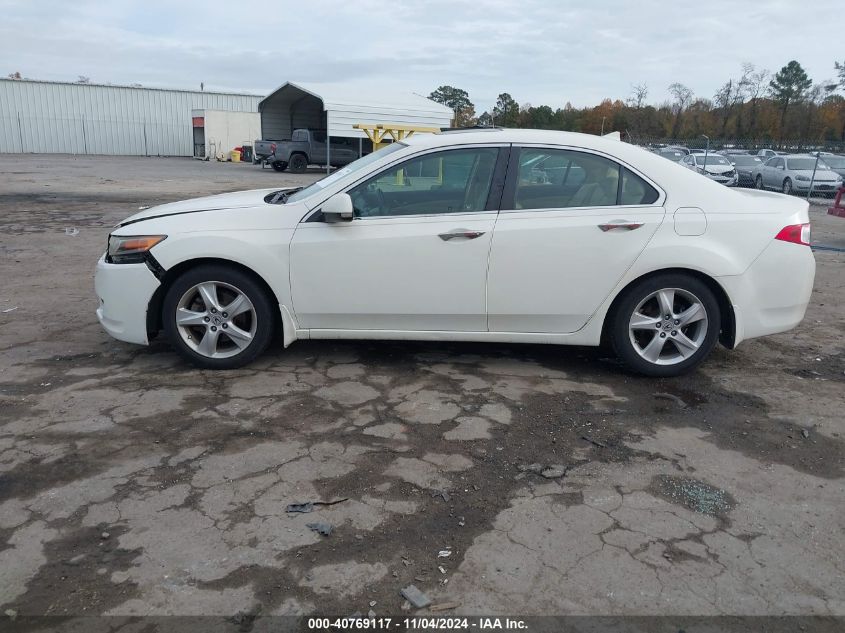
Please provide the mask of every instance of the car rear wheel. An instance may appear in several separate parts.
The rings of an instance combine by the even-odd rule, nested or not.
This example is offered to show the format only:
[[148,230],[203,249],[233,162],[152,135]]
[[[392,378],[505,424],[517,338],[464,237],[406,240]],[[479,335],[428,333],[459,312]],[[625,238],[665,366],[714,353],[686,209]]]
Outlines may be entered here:
[[634,284],[623,292],[611,316],[610,337],[616,354],[631,370],[650,376],[665,377],[681,375],[693,369],[707,357],[717,341],[721,320],[718,301],[707,285],[692,276],[670,273],[655,276]]
[[299,173],[304,172],[307,168],[308,163],[305,155],[301,154],[294,154],[290,159],[289,167],[292,172]]
[[237,269],[223,265],[210,264],[196,267],[183,274],[172,283],[164,298],[162,320],[164,332],[177,353],[196,366],[209,369],[232,369],[248,364],[264,352],[272,337],[276,321],[271,302],[266,292],[253,277]]
[[755,179],[755,185],[756,189],[761,190],[764,188],[763,185],[762,175],[757,175]]
[[272,163],[272,167],[275,171],[280,172],[282,172],[286,170],[288,166],[288,164],[282,161],[276,161]]
[[790,178],[786,178],[783,182],[782,188],[782,192],[787,195],[791,195],[793,187],[792,186],[792,182]]

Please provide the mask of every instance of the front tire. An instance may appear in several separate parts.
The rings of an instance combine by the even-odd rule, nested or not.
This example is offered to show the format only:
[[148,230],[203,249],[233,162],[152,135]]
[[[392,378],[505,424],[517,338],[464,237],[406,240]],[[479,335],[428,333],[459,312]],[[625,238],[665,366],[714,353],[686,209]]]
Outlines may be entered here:
[[762,177],[761,175],[757,175],[755,179],[755,185],[756,189],[760,190],[764,189]]
[[670,377],[687,373],[703,362],[712,350],[718,338],[721,320],[719,305],[715,295],[706,284],[694,277],[680,273],[665,273],[637,282],[624,291],[611,314],[609,331],[614,350],[622,362],[635,372],[654,377]]
[[164,333],[176,352],[190,363],[205,369],[233,369],[250,363],[266,350],[276,326],[275,311],[265,289],[250,275],[235,268],[219,264],[204,264],[186,271],[171,284],[165,295],[162,308],[162,320]]
[[787,195],[791,195],[793,189],[792,182],[790,178],[786,178],[783,182],[782,188],[782,192]]

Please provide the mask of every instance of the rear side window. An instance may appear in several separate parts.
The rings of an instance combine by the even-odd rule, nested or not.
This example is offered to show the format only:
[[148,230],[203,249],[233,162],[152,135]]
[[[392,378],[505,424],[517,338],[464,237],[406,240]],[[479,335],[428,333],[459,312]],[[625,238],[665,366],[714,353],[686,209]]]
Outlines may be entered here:
[[622,181],[619,202],[622,205],[637,205],[652,204],[657,201],[659,194],[657,190],[637,175],[626,168],[622,166]]
[[635,174],[612,160],[586,152],[541,148],[523,148],[520,153],[514,193],[514,208],[518,210],[596,207],[623,205],[652,204],[659,196],[657,190]]

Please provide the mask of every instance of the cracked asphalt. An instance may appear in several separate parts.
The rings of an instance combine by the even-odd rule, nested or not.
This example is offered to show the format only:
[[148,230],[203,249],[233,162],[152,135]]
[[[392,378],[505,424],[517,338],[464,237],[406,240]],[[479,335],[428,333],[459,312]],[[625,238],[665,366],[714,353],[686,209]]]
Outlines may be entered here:
[[[96,323],[92,273],[111,226],[140,207],[208,193],[311,182],[318,173],[293,176],[251,166],[177,159],[0,155],[0,578],[0,612],[28,615],[120,615],[428,613],[408,609],[398,590],[413,583],[437,605],[456,603],[450,614],[755,615],[845,615],[845,502],[845,437],[844,252],[818,251],[816,289],[805,322],[793,332],[744,343],[733,353],[719,348],[701,369],[685,378],[658,380],[629,375],[601,350],[518,345],[302,341],[271,351],[248,369],[216,373],[188,368],[160,341],[145,349],[113,341]],[[845,222],[813,206],[814,239],[841,245]],[[287,513],[289,503],[324,502],[309,513]],[[329,522],[334,531],[323,537],[306,524]]]

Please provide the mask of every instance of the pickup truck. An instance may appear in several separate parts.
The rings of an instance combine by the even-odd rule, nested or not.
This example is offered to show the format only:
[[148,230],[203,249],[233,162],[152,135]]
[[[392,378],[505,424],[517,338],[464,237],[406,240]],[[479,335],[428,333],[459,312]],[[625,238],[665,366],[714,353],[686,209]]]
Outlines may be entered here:
[[[324,166],[327,162],[326,151],[326,132],[319,130],[298,129],[293,132],[291,140],[272,141],[264,140],[255,141],[255,153],[258,158],[271,165],[276,171],[283,171],[287,169],[296,173],[304,172],[308,166],[312,164]],[[330,158],[331,166],[338,167],[343,166],[359,158],[357,143],[353,139],[339,138],[331,138]]]

